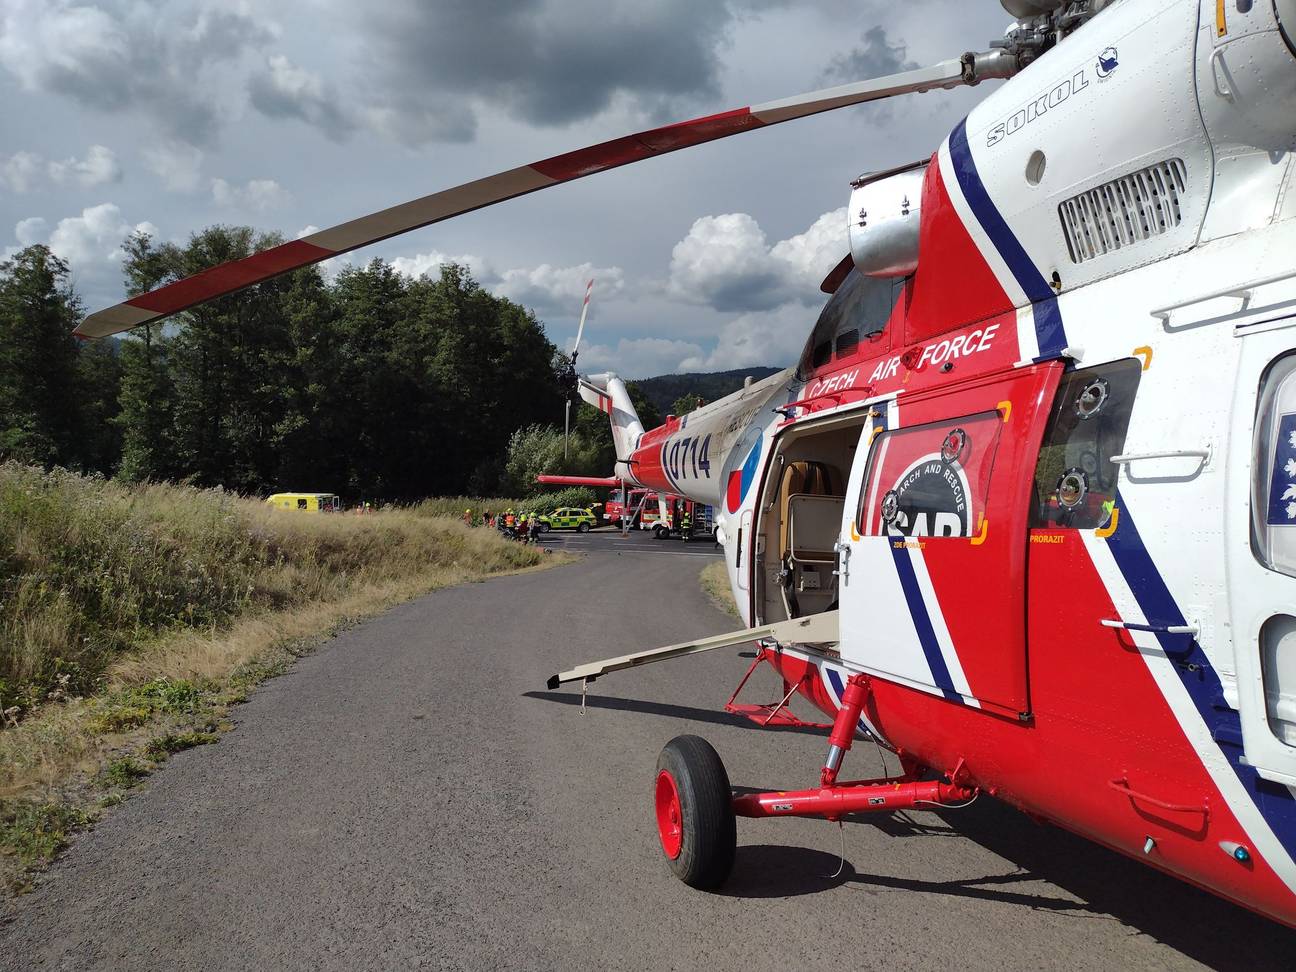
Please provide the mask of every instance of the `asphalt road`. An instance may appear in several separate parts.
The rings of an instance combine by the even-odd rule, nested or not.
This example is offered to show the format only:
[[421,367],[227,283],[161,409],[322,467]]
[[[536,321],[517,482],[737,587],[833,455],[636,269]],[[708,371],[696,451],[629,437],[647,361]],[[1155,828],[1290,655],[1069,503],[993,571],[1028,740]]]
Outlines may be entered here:
[[[658,749],[676,733],[699,733],[717,745],[736,785],[792,787],[813,784],[826,747],[820,733],[760,730],[718,711],[747,664],[734,650],[653,666],[600,679],[583,715],[577,693],[544,691],[546,676],[570,664],[727,629],[731,621],[707,603],[695,579],[706,558],[678,543],[630,552],[629,541],[595,535],[559,541],[588,551],[577,565],[436,592],[339,636],[236,710],[237,729],[213,745],[177,755],[134,796],[78,841],[31,893],[10,904],[0,929],[0,969],[764,969],[862,967],[905,968],[1290,968],[1296,934],[985,798],[966,810],[899,814],[846,825],[846,869],[837,878],[839,831],[825,821],[740,821],[736,871],[721,894],[693,892],[670,876],[658,848],[649,795]],[[867,774],[880,758],[870,745],[857,745],[846,763]],[[768,674],[752,694],[774,694]]]

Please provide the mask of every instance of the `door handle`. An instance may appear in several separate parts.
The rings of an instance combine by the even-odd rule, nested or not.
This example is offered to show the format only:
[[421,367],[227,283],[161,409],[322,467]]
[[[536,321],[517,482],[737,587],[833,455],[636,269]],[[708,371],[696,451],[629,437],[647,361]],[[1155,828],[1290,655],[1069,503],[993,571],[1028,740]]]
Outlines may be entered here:
[[1172,635],[1191,635],[1196,636],[1199,632],[1199,626],[1194,624],[1176,625],[1166,625],[1144,624],[1129,622],[1117,619],[1101,619],[1099,623],[1104,627],[1134,631],[1171,634]]

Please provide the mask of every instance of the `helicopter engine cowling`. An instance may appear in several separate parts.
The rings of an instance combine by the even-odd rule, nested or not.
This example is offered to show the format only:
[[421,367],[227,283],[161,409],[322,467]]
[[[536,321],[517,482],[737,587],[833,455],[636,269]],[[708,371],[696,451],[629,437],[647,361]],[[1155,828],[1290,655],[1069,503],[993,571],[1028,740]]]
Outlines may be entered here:
[[1069,0],[1001,0],[1001,4],[1008,13],[1017,19],[1027,19],[1048,14],[1066,5]]
[[1244,10],[1227,5],[1223,33],[1219,31],[1215,4],[1202,3],[1202,22],[1212,42],[1199,48],[1197,85],[1203,118],[1217,152],[1229,156],[1245,146],[1267,152],[1287,152],[1296,144],[1296,0],[1271,0],[1251,4]]
[[854,182],[848,210],[848,227],[852,258],[855,266],[861,273],[873,277],[902,277],[913,273],[918,265],[920,210],[924,179],[928,163],[924,161],[895,170],[861,177]]

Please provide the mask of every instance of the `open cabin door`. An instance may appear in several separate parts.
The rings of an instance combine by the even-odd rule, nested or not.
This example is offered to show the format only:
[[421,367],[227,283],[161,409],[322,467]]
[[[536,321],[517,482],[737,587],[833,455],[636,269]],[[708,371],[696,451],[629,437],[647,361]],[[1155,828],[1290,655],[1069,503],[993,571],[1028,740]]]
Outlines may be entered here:
[[1000,376],[877,404],[861,433],[846,497],[839,560],[841,650],[844,659],[882,677],[956,702],[1023,718],[1030,709],[1027,675],[1025,591],[1028,519],[1035,466],[1043,430],[1063,366],[1052,361]]

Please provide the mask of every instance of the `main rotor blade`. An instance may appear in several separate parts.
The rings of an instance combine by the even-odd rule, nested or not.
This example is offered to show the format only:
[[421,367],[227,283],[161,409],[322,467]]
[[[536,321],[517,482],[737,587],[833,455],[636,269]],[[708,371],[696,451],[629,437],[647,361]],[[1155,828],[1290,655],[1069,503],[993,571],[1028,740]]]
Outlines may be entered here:
[[572,356],[573,366],[578,354],[582,335],[585,324],[594,284],[594,280],[592,279],[588,282],[578,326],[578,332],[573,347]]
[[976,72],[968,56],[923,68],[686,121],[618,138],[479,179],[374,213],[202,272],[89,315],[74,332],[81,337],[103,337],[155,321],[279,275],[421,227],[535,191],[659,155],[814,114],[903,94],[976,82]]

